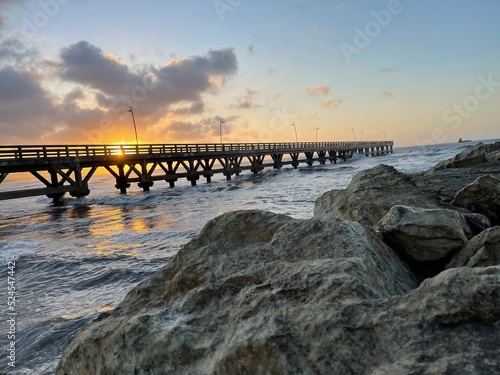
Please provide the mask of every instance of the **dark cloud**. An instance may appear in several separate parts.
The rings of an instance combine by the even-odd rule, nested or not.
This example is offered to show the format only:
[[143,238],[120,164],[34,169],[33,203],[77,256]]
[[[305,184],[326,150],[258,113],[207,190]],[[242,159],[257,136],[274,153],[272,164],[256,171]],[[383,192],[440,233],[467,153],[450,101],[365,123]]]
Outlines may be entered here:
[[143,111],[148,113],[152,120],[157,119],[165,115],[172,105],[182,102],[190,102],[199,106],[202,101],[201,95],[207,92],[216,91],[219,85],[223,85],[227,79],[236,73],[238,68],[236,56],[232,49],[210,50],[206,55],[172,60],[160,68],[152,67],[138,71],[132,69],[112,56],[104,54],[102,50],[85,41],[81,41],[62,50],[60,56],[62,61],[60,65],[60,78],[76,82],[97,90],[96,99],[100,106],[111,109],[133,105],[142,107]]
[[0,70],[0,111],[1,115],[0,119],[3,139],[18,139],[20,143],[24,139],[42,137],[50,128],[54,123],[58,111],[53,104],[51,96],[42,88],[36,76],[28,72],[19,72],[10,67],[7,67]]
[[27,44],[23,38],[18,38],[12,33],[0,41],[0,66],[12,66],[14,65],[19,66],[36,65],[36,63],[39,59],[39,54],[37,50],[33,48],[33,46]]
[[62,79],[77,82],[102,91],[109,94],[114,94],[126,84],[139,84],[140,80],[129,72],[129,68],[125,65],[109,57],[104,55],[102,50],[85,41],[80,42],[62,49],[60,55],[62,62],[60,75]]
[[[170,127],[164,120],[168,114],[186,124],[200,125],[200,135],[208,129],[201,121],[191,120],[190,116],[198,117],[206,110],[202,95],[216,93],[238,69],[236,55],[232,49],[210,50],[204,55],[172,60],[162,67],[136,67],[127,65],[110,54],[106,54],[99,48],[84,41],[63,48],[60,53],[60,59],[42,60],[36,50],[28,48],[22,43],[22,39],[13,37],[0,41],[0,119],[3,143],[26,143],[27,139],[48,143],[61,142],[96,143],[120,139],[128,140],[130,136],[130,116],[124,111],[130,105],[134,106],[134,112],[144,134],[150,128],[150,134],[161,133],[166,127],[170,136],[180,126]],[[44,81],[56,84],[60,82],[74,84],[72,90],[64,94],[49,91]]]

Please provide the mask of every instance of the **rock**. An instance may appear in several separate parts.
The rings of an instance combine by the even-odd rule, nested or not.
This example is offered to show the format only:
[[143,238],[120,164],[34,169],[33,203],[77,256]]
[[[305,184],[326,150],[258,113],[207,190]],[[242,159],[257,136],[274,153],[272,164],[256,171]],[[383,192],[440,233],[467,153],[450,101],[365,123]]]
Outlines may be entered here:
[[469,239],[477,235],[487,229],[491,227],[491,223],[487,217],[481,214],[466,212],[468,213],[460,213],[465,220],[469,229],[466,233],[467,238]]
[[496,161],[500,160],[500,151],[495,151],[486,155],[487,160],[491,160]]
[[393,167],[385,165],[379,165],[373,168],[357,173],[345,190],[334,190],[327,192],[315,201],[314,216],[326,213],[331,213],[348,220],[358,221],[364,225],[371,226],[377,223],[393,206],[398,204],[426,208],[440,208],[440,202],[435,198],[417,188],[410,178],[399,172]]
[[471,184],[466,186],[457,193],[451,203],[456,206],[466,208],[470,210],[484,215],[489,218],[493,225],[500,225],[500,181],[492,176],[488,175],[479,178]]
[[[390,353],[377,338],[376,325],[362,320],[377,318],[382,311],[373,316],[365,311],[365,305],[405,294],[418,286],[417,281],[403,261],[370,230],[358,223],[346,221],[332,215],[325,215],[306,220],[295,220],[279,215],[255,211],[242,211],[223,215],[209,222],[197,237],[180,250],[173,260],[153,277],[133,289],[114,312],[100,316],[98,320],[81,330],[63,355],[56,374],[160,374],[177,373],[196,374],[333,373],[361,373],[386,361]],[[254,234],[261,229],[264,234]]]
[[[470,148],[459,154],[453,158],[439,164],[428,172],[415,174],[410,177],[417,186],[423,191],[436,196],[444,202],[451,202],[458,191],[478,178],[484,175],[490,175],[500,180],[500,160],[495,156],[500,150],[500,142],[485,145],[481,144],[473,148]],[[481,157],[474,159],[477,161],[473,162],[465,156],[465,161],[459,161],[464,157],[464,153],[474,155],[484,155],[486,161],[477,162]]]
[[500,227],[497,226],[486,230],[474,238],[461,250],[455,255],[453,257],[446,268],[463,267],[486,267],[496,265],[500,265]]
[[436,261],[445,259],[455,252],[459,250],[466,244],[467,240],[464,230],[467,225],[463,217],[456,211],[441,209],[427,209],[398,205],[391,208],[378,224],[379,229],[384,241],[392,248],[406,259],[417,262]]
[[377,344],[378,356],[383,347],[386,354],[380,365],[371,371],[364,372],[374,375],[396,374],[401,375],[420,374],[433,375],[456,374],[500,374],[500,360],[498,354],[498,339],[500,332],[500,266],[485,268],[457,268],[445,271],[433,278],[425,280],[419,288],[407,295],[382,302],[379,306],[368,308],[365,313],[374,317],[365,319],[370,322],[360,322],[355,326],[365,328],[367,336],[376,329],[378,340]]
[[487,153],[484,144],[480,143],[472,147],[466,149],[458,154],[452,158],[441,162],[436,165],[433,169],[434,170],[446,169],[451,168],[461,168],[474,166],[482,163],[487,160],[486,155]]

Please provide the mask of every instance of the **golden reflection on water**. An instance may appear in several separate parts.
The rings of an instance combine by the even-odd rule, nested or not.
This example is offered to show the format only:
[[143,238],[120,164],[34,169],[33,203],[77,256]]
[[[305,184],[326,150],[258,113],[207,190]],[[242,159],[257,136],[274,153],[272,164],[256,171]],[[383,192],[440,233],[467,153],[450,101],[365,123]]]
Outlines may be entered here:
[[90,233],[92,237],[98,239],[107,237],[111,234],[121,232],[123,232],[125,228],[124,219],[122,214],[122,210],[118,207],[109,207],[102,221],[100,220],[92,225],[90,229]]
[[[102,217],[89,228],[89,234],[95,241],[92,245],[88,246],[87,254],[103,256],[109,256],[117,253],[128,256],[135,257],[139,255],[144,243],[131,243],[121,244],[113,235],[122,235],[126,236],[131,233],[138,234],[144,234],[149,232],[155,225],[154,221],[141,217],[131,217],[133,210],[126,207],[106,207],[106,213]],[[124,252],[125,248],[128,251]]]

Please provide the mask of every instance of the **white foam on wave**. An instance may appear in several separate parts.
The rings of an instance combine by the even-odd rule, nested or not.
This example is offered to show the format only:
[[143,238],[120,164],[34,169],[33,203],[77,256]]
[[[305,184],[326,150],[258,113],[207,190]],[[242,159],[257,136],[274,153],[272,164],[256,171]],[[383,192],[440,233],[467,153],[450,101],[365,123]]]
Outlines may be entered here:
[[24,255],[33,254],[39,251],[39,243],[31,241],[15,240],[13,241],[6,241],[0,244],[0,265],[4,266],[11,262],[19,261],[20,257]]

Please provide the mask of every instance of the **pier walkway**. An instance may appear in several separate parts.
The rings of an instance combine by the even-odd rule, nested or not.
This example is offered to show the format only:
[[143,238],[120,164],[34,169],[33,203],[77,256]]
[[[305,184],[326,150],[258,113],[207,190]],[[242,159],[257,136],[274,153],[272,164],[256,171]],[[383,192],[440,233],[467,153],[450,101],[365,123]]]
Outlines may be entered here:
[[312,166],[315,161],[324,164],[328,161],[335,164],[338,159],[346,160],[356,153],[374,156],[393,152],[393,141],[360,142],[233,143],[229,144],[154,144],[124,145],[52,145],[0,146],[0,184],[11,174],[30,174],[43,184],[41,188],[9,191],[0,191],[0,200],[45,195],[57,202],[66,192],[75,197],[87,196],[90,192],[89,181],[98,168],[104,168],[116,179],[115,187],[125,194],[132,183],[137,183],[144,191],[148,191],[155,181],[167,181],[172,188],[179,178],[186,178],[194,186],[201,176],[209,183],[214,174],[222,173],[229,181],[233,175],[239,175],[244,169],[257,173],[268,166],[278,169],[285,165],[292,165],[295,169],[302,163]]

